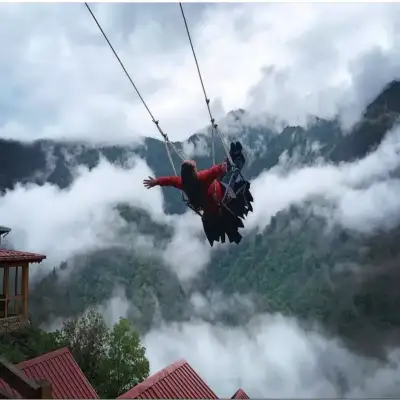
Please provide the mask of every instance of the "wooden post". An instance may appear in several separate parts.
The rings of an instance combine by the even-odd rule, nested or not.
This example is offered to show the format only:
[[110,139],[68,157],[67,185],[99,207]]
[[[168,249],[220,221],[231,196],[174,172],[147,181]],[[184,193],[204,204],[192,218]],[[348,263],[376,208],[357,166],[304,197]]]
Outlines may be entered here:
[[23,316],[28,319],[28,304],[29,284],[29,263],[22,265],[22,286],[23,306]]
[[0,267],[1,282],[0,293],[0,317],[1,319],[5,318],[6,314],[6,304],[5,287],[6,285],[5,278],[6,280],[5,273],[6,268],[2,265]]
[[4,317],[7,318],[8,316],[8,303],[9,285],[9,267],[7,266],[5,267],[4,268],[4,288],[5,306],[5,313]]
[[51,383],[46,380],[37,380],[37,382],[40,386],[40,388],[37,393],[37,399],[52,399],[52,387]]

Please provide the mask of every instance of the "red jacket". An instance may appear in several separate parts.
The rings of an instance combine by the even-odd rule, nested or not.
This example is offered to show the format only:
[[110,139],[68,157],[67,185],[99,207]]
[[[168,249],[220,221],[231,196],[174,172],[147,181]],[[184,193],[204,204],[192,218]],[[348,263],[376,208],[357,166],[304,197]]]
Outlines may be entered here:
[[[223,193],[221,185],[217,180],[219,178],[223,176],[226,172],[223,167],[223,164],[219,164],[214,166],[209,169],[200,171],[197,174],[198,178],[203,185],[204,190],[205,194],[205,198],[204,213],[214,213],[218,212],[218,206],[214,200],[221,201],[223,197]],[[170,176],[168,177],[161,177],[156,179],[156,184],[162,186],[169,186],[174,187],[178,189],[183,189],[181,177],[177,176]]]

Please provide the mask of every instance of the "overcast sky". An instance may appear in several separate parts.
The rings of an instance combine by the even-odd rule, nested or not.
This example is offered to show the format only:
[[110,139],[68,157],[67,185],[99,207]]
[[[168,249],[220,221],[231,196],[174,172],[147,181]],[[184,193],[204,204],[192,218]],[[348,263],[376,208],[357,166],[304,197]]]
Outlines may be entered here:
[[[268,113],[300,123],[308,112],[327,117],[340,110],[345,117],[354,117],[379,91],[386,82],[398,74],[398,18],[400,7],[396,4],[265,4],[258,3],[234,4],[188,4],[184,5],[207,90],[217,117],[223,117],[229,110],[241,107],[259,113]],[[115,141],[132,140],[139,135],[154,136],[158,134],[83,3],[51,4],[4,3],[0,5],[0,93],[0,137],[31,139],[39,138],[72,138]],[[92,4],[94,11],[156,117],[173,140],[184,138],[207,125],[208,117],[178,4],[110,4]]]

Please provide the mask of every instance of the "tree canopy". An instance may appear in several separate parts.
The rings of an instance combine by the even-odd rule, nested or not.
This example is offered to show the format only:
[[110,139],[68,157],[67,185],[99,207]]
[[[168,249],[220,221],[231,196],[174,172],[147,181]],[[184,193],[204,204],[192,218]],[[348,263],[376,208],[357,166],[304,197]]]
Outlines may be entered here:
[[61,329],[54,332],[46,332],[33,326],[28,327],[20,331],[1,335],[0,348],[1,354],[12,363],[18,363],[62,347],[68,347],[76,361],[89,381],[101,398],[115,398],[128,390],[148,377],[149,373],[149,362],[146,357],[145,349],[142,345],[138,331],[133,328],[129,320],[122,318],[109,330],[102,315],[95,309],[89,309],[83,313],[65,321]]

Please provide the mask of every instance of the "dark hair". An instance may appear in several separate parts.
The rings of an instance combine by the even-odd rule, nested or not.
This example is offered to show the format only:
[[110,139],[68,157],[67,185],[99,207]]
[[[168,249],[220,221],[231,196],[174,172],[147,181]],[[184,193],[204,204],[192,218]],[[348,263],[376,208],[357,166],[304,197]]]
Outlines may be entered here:
[[204,190],[201,183],[198,178],[195,169],[195,163],[190,161],[184,161],[181,166],[181,176],[183,189],[188,198],[190,204],[197,210],[202,208],[204,204]]

